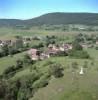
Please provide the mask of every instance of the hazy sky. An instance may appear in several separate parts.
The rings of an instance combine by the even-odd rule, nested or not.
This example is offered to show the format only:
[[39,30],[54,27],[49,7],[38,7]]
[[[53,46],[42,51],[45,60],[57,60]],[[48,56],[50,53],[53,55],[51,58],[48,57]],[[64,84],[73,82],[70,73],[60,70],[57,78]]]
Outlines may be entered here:
[[8,18],[23,19],[27,19],[35,17],[46,13],[53,12],[91,12],[95,13],[96,11],[98,14],[98,0],[0,0],[0,18]]

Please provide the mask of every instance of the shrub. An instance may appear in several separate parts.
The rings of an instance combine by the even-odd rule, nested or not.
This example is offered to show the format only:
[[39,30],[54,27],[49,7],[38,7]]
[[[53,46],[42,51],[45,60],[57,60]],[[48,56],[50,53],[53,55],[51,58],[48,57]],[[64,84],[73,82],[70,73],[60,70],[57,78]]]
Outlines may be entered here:
[[73,48],[73,50],[83,50],[82,46],[80,45],[78,41],[74,41],[72,44]]
[[38,44],[38,48],[40,48],[44,47],[44,42],[43,44],[42,42]]
[[34,61],[32,61],[31,57],[27,54],[25,55],[24,56],[23,61],[25,65],[30,65],[34,63]]
[[50,75],[54,75],[55,78],[58,78],[63,76],[62,70],[63,71],[64,70],[61,64],[56,64],[58,63],[51,65],[49,69],[49,73]]
[[15,66],[13,65],[11,66],[10,66],[2,73],[5,75],[6,75],[14,71],[15,71]]
[[16,68],[19,69],[23,67],[23,61],[19,59],[16,61]]
[[64,51],[59,51],[57,54],[57,56],[68,56],[68,53]]
[[45,62],[44,66],[46,66],[56,63],[53,61],[49,60]]
[[96,46],[95,49],[98,50],[98,46]]
[[47,86],[50,78],[50,75],[48,74],[44,75],[38,80],[36,81],[35,82],[33,85],[34,90],[35,89],[40,88]]
[[72,51],[68,51],[70,52],[68,53],[70,57],[78,58],[82,58],[86,59],[90,58],[89,54],[85,51],[81,50],[70,50]]

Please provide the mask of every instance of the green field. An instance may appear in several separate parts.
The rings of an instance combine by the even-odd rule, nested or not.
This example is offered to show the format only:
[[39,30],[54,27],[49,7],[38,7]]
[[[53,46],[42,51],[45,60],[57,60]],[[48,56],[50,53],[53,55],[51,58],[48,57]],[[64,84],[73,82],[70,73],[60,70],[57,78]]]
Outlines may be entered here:
[[[54,60],[58,62],[62,63],[62,65],[63,65],[65,69],[64,73],[64,77],[59,79],[52,78],[50,81],[48,86],[44,88],[38,90],[38,91],[31,100],[67,100],[65,99],[70,100],[98,100],[95,98],[98,98],[98,97],[95,97],[96,94],[98,90],[97,85],[98,87],[97,75],[98,77],[98,69],[97,71],[98,65],[97,67],[98,63],[98,62],[96,58],[95,59],[95,65],[93,66],[90,64],[92,60],[88,60],[89,64],[87,69],[85,69],[85,74],[83,76],[79,75],[80,68],[78,68],[77,72],[74,77],[71,71],[70,64],[75,61],[78,62],[79,66],[82,66],[84,61],[86,60],[78,59],[77,59],[61,58],[63,57],[59,58],[54,58],[50,60]],[[98,51],[90,50],[89,53],[96,52],[97,56],[98,55]],[[73,77],[77,78],[75,79],[77,80],[73,80]],[[82,93],[83,91],[83,95]]]
[[14,65],[16,60],[19,59],[21,59],[26,52],[21,53],[17,54],[12,57],[8,56],[6,57],[0,58],[0,74],[2,74],[2,73],[5,69],[11,65]]
[[[50,68],[49,67],[46,63],[49,61],[53,61],[58,63],[58,62],[63,66],[64,70],[64,76],[60,78],[55,79],[57,78],[51,77],[51,78],[48,85],[46,87],[42,88],[40,88],[30,100],[98,100],[98,95],[97,97],[98,89],[98,50],[95,50],[94,48],[91,48],[87,49],[87,51],[90,55],[93,58],[91,59],[74,59],[67,57],[54,57],[47,59],[43,61],[39,61],[37,62],[33,65],[31,66],[37,66],[38,70],[43,73],[48,72],[46,71]],[[0,29],[0,39],[6,39],[4,38],[10,39],[17,35],[26,36],[34,36],[38,35],[42,36],[51,35],[56,35],[63,40],[67,42],[72,41],[73,37],[78,33],[82,33],[80,32],[62,32],[52,31],[38,30],[35,28],[36,29],[26,30],[21,30],[7,29],[4,28]],[[19,59],[23,58],[23,55],[27,53],[25,52],[14,55],[13,57],[8,56],[6,57],[0,58],[0,75],[2,74],[5,69],[11,65],[14,65],[16,60]],[[34,73],[30,71],[30,66],[28,66],[19,71],[9,80],[15,80],[26,75],[28,75],[32,73]],[[86,60],[88,63],[88,68],[85,68],[84,71],[85,71],[84,75],[81,75],[79,74],[81,66],[83,66],[83,65]],[[71,70],[72,70],[71,66],[72,62],[77,62],[78,64],[78,69],[75,71],[77,72],[73,74]],[[95,33],[93,34],[97,34],[97,32],[83,32],[89,34]],[[38,42],[34,41],[36,42],[31,42],[35,44]],[[93,60],[94,65],[90,64],[92,63]]]

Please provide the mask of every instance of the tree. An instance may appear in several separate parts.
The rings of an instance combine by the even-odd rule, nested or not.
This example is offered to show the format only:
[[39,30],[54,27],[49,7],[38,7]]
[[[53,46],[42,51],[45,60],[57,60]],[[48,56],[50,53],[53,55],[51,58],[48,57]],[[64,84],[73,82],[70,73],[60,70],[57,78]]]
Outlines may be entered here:
[[47,86],[50,79],[50,75],[48,74],[44,74],[46,75],[41,76],[39,80],[35,81],[33,85],[33,88],[36,89],[40,88],[45,87]]
[[17,99],[18,100],[27,100],[33,95],[32,92],[33,88],[32,90],[32,83],[38,79],[37,75],[33,74],[28,74],[30,75],[25,75],[25,76],[21,78],[20,82],[21,84],[18,92]]
[[1,57],[5,56],[3,55],[3,51],[0,47],[0,57]]
[[4,98],[6,89],[5,84],[1,79],[0,81],[0,99]]
[[8,66],[8,68],[4,70],[3,74],[6,75],[7,75],[15,71],[15,66],[13,64],[12,66]]
[[56,38],[53,34],[53,36],[48,36],[47,34],[46,39],[46,46],[48,46],[50,44],[55,44],[56,42]]
[[89,53],[88,55],[87,51],[79,50],[71,50],[71,52],[70,50],[68,54],[70,57],[79,58],[86,59],[90,58]]
[[85,38],[84,40],[84,36],[81,32],[80,34],[78,34],[75,38],[76,41],[80,43],[80,42],[84,42]]
[[76,41],[73,41],[72,46],[74,50],[83,50],[82,46],[80,45],[78,41],[74,40]]
[[51,65],[49,69],[49,71],[50,75],[54,75],[54,77],[59,78],[57,77],[62,77],[63,76],[63,72],[62,71],[64,70],[61,64],[56,64],[58,63]]
[[38,48],[40,48],[44,47],[44,43],[42,42],[38,44]]
[[31,64],[32,64],[32,62],[31,57],[27,54],[25,54],[23,59],[24,63],[28,65]]
[[23,67],[23,61],[19,59],[16,61],[16,68],[20,69],[21,68]]

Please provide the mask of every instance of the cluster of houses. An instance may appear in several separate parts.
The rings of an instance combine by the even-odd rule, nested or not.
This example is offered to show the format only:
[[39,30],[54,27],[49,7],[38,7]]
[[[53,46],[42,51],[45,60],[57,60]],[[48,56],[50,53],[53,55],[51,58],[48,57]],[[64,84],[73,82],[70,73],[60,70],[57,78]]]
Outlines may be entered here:
[[0,40],[0,47],[4,46],[5,44],[9,44],[7,45],[11,44],[11,40]]
[[27,43],[32,40],[40,40],[42,38],[40,37],[36,37],[38,36],[32,37],[31,37],[27,36],[29,37],[25,36],[23,37],[17,37],[10,39],[1,39],[0,42],[0,47],[4,46],[5,45],[14,46],[18,47],[16,46],[22,47],[22,45]]
[[[50,57],[56,55],[58,55],[58,53],[66,52],[66,53],[73,48],[72,45],[73,44],[65,43],[60,45],[49,44],[46,51],[41,52],[38,50],[34,48],[30,48],[32,49],[28,50],[28,53],[32,60],[40,60],[38,59],[42,60]],[[85,49],[93,47],[92,46],[92,44],[82,43],[83,44],[79,44]],[[97,42],[93,45],[98,45],[98,41],[95,41]]]
[[9,40],[11,39],[6,40],[8,39],[4,40],[0,40],[0,47],[3,47],[5,45],[11,46],[15,48],[16,49],[24,47],[23,46],[23,40],[18,38],[14,38],[14,39]]
[[[58,53],[67,52],[72,49],[72,44],[70,43],[64,43],[59,45],[49,44],[47,48],[46,47],[47,50],[42,51],[42,52],[37,49],[33,48],[31,48],[28,52],[28,53],[32,60],[40,60],[38,59],[42,60],[48,58],[53,55],[58,55]],[[4,46],[6,44],[13,47],[19,49],[17,48],[22,48],[23,46],[24,45],[28,43],[32,40],[42,40],[43,38],[39,36],[29,37],[25,37],[25,36],[21,38],[16,38],[9,40],[5,39],[7,40],[0,40],[0,47]],[[91,44],[84,43],[79,44],[84,48],[87,48],[85,49],[92,47],[92,46],[92,42]],[[97,40],[95,44],[93,44],[94,45],[98,45],[98,41]]]
[[49,45],[46,51],[40,52],[39,50],[32,48],[28,51],[28,55],[30,56],[32,60],[42,60],[50,57],[51,56],[57,55],[57,54],[61,52],[61,53],[64,52],[69,52],[67,51],[72,49],[72,44],[63,44],[60,46],[52,44],[49,44]]
[[98,42],[97,40],[94,44],[92,43],[81,43],[80,45],[85,49],[94,47],[98,46]]

